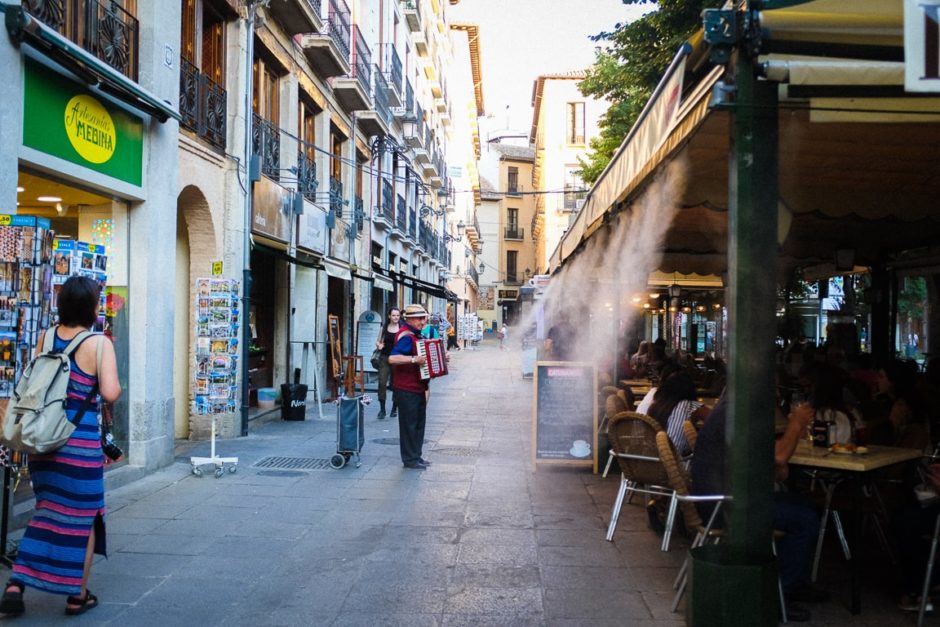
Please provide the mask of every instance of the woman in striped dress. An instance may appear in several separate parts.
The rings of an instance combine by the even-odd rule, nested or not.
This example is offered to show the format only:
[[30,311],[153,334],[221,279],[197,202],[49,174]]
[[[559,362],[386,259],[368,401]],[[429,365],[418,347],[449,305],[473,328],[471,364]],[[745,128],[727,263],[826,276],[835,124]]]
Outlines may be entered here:
[[[67,393],[66,414],[73,420],[88,397],[87,407],[72,435],[64,446],[49,454],[29,456],[28,464],[36,502],[35,511],[20,544],[12,575],[0,601],[0,614],[22,614],[25,610],[23,595],[25,586],[67,596],[65,612],[70,615],[80,614],[97,605],[97,599],[86,587],[94,552],[105,556],[103,457],[97,420],[96,388],[102,399],[110,402],[117,399],[121,392],[112,342],[102,335],[93,335],[85,339],[71,354],[71,370]],[[68,279],[62,287],[58,300],[60,325],[44,332],[54,334],[53,351],[63,351],[75,336],[93,326],[98,315],[100,290],[96,282],[88,278],[75,276]],[[42,349],[44,337],[39,340],[37,352]],[[101,347],[99,373],[99,343]]]

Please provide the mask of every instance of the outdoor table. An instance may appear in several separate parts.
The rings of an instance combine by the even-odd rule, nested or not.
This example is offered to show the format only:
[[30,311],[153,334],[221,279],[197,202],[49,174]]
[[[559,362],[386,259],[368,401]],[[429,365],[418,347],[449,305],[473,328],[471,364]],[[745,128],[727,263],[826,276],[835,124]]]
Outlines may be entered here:
[[869,445],[867,454],[848,454],[834,453],[825,448],[812,446],[810,442],[802,440],[788,463],[807,467],[834,470],[848,474],[852,479],[854,493],[852,502],[854,525],[852,533],[852,549],[855,553],[850,561],[851,575],[851,612],[854,616],[860,613],[860,573],[862,500],[863,480],[868,473],[874,470],[921,458],[923,454],[921,450],[875,445]]

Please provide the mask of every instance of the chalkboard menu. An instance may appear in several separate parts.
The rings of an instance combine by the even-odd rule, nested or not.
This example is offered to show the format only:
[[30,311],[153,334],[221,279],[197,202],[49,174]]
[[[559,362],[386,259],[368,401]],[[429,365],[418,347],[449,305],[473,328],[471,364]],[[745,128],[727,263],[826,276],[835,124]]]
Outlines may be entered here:
[[568,362],[540,361],[535,363],[533,441],[533,464],[555,463],[593,466],[595,473],[597,469],[597,435],[596,376],[593,364],[585,362]]

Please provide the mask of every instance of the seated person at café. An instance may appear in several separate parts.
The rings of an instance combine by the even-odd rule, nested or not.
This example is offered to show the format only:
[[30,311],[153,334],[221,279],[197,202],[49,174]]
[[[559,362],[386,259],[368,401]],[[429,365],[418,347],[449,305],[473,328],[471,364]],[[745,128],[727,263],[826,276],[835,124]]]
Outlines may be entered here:
[[890,444],[900,447],[927,450],[930,443],[926,402],[917,387],[917,366],[915,362],[906,362],[895,360],[888,363],[880,374],[878,392],[878,399],[891,405],[888,416],[892,433]]
[[656,392],[647,414],[654,419],[666,430],[669,437],[679,454],[684,457],[690,454],[691,450],[683,428],[683,422],[687,420],[695,422],[704,418],[708,411],[702,404],[696,401],[696,390],[694,382],[688,372],[684,369],[680,369],[663,381]]
[[[640,402],[636,409],[637,413],[649,415],[649,410],[653,403],[658,387],[651,387]],[[680,370],[677,364],[672,363],[668,363],[661,370],[659,378],[659,385],[662,385],[667,379]]]
[[827,364],[818,367],[815,371],[815,379],[813,384],[812,405],[816,413],[815,420],[836,424],[836,432],[835,443],[849,443],[853,441],[854,426],[861,421],[861,417],[855,409],[848,406],[845,400],[843,371],[835,367]]
[[649,342],[644,340],[640,342],[635,353],[630,357],[630,364],[635,376],[638,377],[647,376],[648,372],[649,350],[650,346]]
[[[785,534],[777,540],[777,551],[780,576],[787,602],[787,616],[790,621],[803,622],[810,620],[810,611],[797,603],[823,602],[829,598],[828,593],[809,585],[810,568],[819,526],[819,519],[809,500],[801,495],[787,492],[775,492],[773,523],[775,528]],[[691,467],[692,493],[700,495],[727,494],[730,485],[725,480],[727,452],[725,436],[727,400],[723,396],[708,416],[699,432]],[[775,478],[779,481],[785,480],[789,473],[789,460],[813,419],[814,411],[808,404],[801,404],[793,409],[787,417],[787,425],[783,435],[776,441],[774,453]],[[702,506],[704,517],[710,516],[712,504]]]

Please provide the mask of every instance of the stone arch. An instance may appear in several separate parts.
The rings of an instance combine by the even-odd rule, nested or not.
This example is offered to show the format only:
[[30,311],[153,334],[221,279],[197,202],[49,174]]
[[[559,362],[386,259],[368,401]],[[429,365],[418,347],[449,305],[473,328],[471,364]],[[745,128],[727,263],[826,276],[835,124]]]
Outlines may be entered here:
[[[177,408],[188,416],[188,435],[190,439],[204,439],[210,436],[211,420],[204,416],[193,416],[189,409],[191,398],[191,387],[195,340],[196,318],[196,311],[192,304],[195,298],[195,282],[197,278],[209,276],[212,262],[222,258],[219,248],[220,237],[215,227],[211,208],[204,192],[197,185],[186,185],[179,194],[177,201],[177,223],[184,228],[187,240],[189,265],[184,274],[189,278],[184,303],[178,297],[176,306],[187,312],[185,328],[185,344],[186,366],[182,370],[185,374],[185,382],[178,385],[174,383],[174,395],[181,400],[177,404]],[[175,335],[174,346],[179,336]]]

